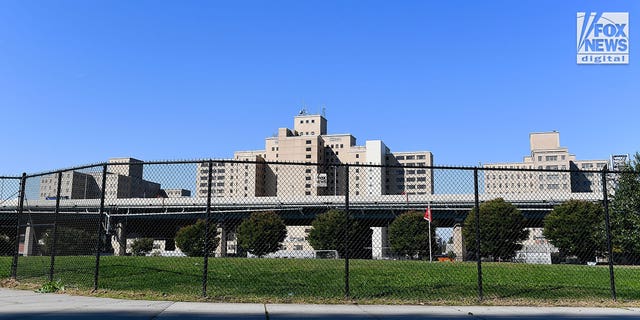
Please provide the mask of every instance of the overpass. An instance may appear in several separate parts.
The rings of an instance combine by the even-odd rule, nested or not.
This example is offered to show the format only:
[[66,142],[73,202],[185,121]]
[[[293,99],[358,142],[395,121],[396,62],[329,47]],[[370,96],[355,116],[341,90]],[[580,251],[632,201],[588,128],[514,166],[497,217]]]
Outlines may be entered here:
[[[440,227],[451,227],[463,221],[475,204],[474,194],[433,194],[429,195],[409,195],[349,196],[349,209],[353,218],[365,221],[371,226],[385,226],[398,215],[409,210],[423,211],[430,205],[434,219]],[[256,211],[275,211],[290,225],[308,225],[319,214],[331,209],[346,209],[345,196],[306,196],[302,197],[263,197],[211,198],[211,218],[218,220],[241,220]],[[146,222],[174,220],[193,220],[206,217],[207,198],[128,198],[126,199],[105,199],[104,212],[110,223],[116,223],[121,220],[134,221],[138,220]],[[540,227],[544,216],[556,205],[571,199],[595,201],[602,201],[602,193],[554,193],[553,195],[535,194],[507,194],[503,195],[491,194],[478,195],[481,202],[500,197],[513,204],[523,212],[529,227]],[[61,199],[60,203],[58,219],[83,221],[96,219],[99,215],[100,199]],[[21,221],[36,224],[46,224],[54,222],[56,200],[33,200],[25,199]],[[3,226],[15,224],[15,215],[18,210],[18,199],[13,199],[4,202],[0,208],[0,221]]]

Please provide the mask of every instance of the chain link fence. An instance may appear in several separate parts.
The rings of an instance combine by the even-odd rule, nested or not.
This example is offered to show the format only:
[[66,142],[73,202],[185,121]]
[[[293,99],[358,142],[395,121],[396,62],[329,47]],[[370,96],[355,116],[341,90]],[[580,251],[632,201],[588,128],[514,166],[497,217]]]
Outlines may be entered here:
[[145,162],[124,158],[97,165],[21,177],[0,177],[0,253],[0,274],[20,281],[38,283],[56,280],[78,290],[109,290],[186,298],[203,296],[222,301],[337,301],[345,298],[375,302],[455,302],[485,300],[507,301],[605,299],[639,300],[640,263],[640,178],[634,171],[611,172],[604,168],[597,170],[553,170],[495,167],[472,168],[292,163],[219,160],[159,162]]

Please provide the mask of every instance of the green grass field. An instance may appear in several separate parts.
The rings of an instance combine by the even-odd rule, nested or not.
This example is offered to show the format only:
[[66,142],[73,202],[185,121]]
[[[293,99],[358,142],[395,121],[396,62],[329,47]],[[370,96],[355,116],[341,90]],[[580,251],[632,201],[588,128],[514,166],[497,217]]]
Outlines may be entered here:
[[[344,302],[344,260],[277,259],[211,258],[209,262],[208,283],[208,300],[242,302],[300,302],[333,303]],[[475,263],[457,263],[445,262],[352,260],[350,264],[351,299],[361,303],[401,303],[460,304],[477,303],[477,271]],[[548,304],[575,305],[581,302],[606,303],[610,301],[609,275],[607,266],[551,265],[537,265],[502,263],[483,263],[483,286],[486,301],[497,304]],[[138,257],[108,257],[101,257],[99,288],[103,295],[130,298],[202,301],[202,258]],[[94,257],[56,257],[55,279],[61,279],[67,288],[79,292],[89,292],[93,287]],[[18,280],[22,286],[35,286],[46,282],[49,269],[49,257],[21,257],[19,261]],[[640,267],[616,267],[616,283],[619,300],[640,302]],[[0,278],[9,278],[11,257],[0,257]]]

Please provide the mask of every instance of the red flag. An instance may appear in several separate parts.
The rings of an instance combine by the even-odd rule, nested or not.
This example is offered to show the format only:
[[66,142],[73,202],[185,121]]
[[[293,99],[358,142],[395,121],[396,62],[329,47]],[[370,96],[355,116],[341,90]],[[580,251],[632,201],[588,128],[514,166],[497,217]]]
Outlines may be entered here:
[[425,212],[424,219],[430,222],[432,222],[432,215],[430,207],[428,207]]

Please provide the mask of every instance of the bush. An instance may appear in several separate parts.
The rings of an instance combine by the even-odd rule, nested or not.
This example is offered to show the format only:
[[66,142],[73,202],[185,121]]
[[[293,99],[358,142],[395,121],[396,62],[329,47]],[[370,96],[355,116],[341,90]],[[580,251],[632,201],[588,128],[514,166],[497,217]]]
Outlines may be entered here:
[[155,241],[151,238],[141,238],[134,240],[131,247],[132,251],[133,256],[143,256],[149,253],[153,250],[153,243]]
[[[393,221],[389,227],[389,240],[392,251],[410,258],[416,258],[421,259],[425,257],[429,259],[429,223],[424,218],[424,214],[416,211],[410,211],[399,216]],[[435,238],[435,226],[432,225],[431,234],[432,255],[438,255],[438,244]]]
[[0,256],[10,256],[14,254],[15,248],[15,238],[12,238],[5,234],[0,233]]
[[258,212],[250,214],[252,215],[240,224],[237,230],[238,245],[251,254],[261,257],[267,254],[275,252],[280,249],[280,244],[285,238],[287,234],[286,226],[281,218],[275,212]]
[[604,211],[601,205],[587,201],[573,200],[569,201],[557,206],[544,218],[544,236],[555,246],[559,249],[561,256],[576,256],[581,263],[585,263],[588,261],[595,261],[595,257],[605,252],[605,240]]
[[[178,230],[175,237],[176,246],[184,253],[188,256],[193,257],[200,257],[204,256],[205,250],[205,231],[206,221],[201,219],[192,225],[186,226]],[[216,236],[217,232],[215,225],[210,223],[209,226],[209,246],[208,250],[209,256],[212,256],[218,244],[219,240]]]
[[345,239],[345,234],[348,229],[350,242],[349,250],[351,258],[371,258],[371,241],[372,231],[370,228],[355,221],[351,222],[351,227],[349,228],[347,216],[344,212],[337,210],[331,210],[323,214],[318,215],[312,224],[313,227],[309,234],[309,241],[312,247],[316,250],[337,250],[340,257],[344,257],[346,252]]
[[[57,227],[56,248],[56,255],[90,255],[95,254],[95,252],[97,241],[97,236],[95,232],[89,232],[85,230],[62,226]],[[53,241],[53,229],[47,229],[42,238],[43,245],[41,246],[41,250],[44,255],[50,255]]]
[[[513,205],[500,198],[485,202],[480,205],[480,253],[481,257],[490,258],[501,260],[508,260],[514,257],[516,252],[522,248],[521,242],[527,239],[529,231],[524,228],[524,218],[521,212]],[[476,218],[476,209],[474,208],[468,215],[464,222],[463,235],[465,246],[468,251],[467,258],[475,259],[476,242],[475,238],[476,232],[475,222]]]

